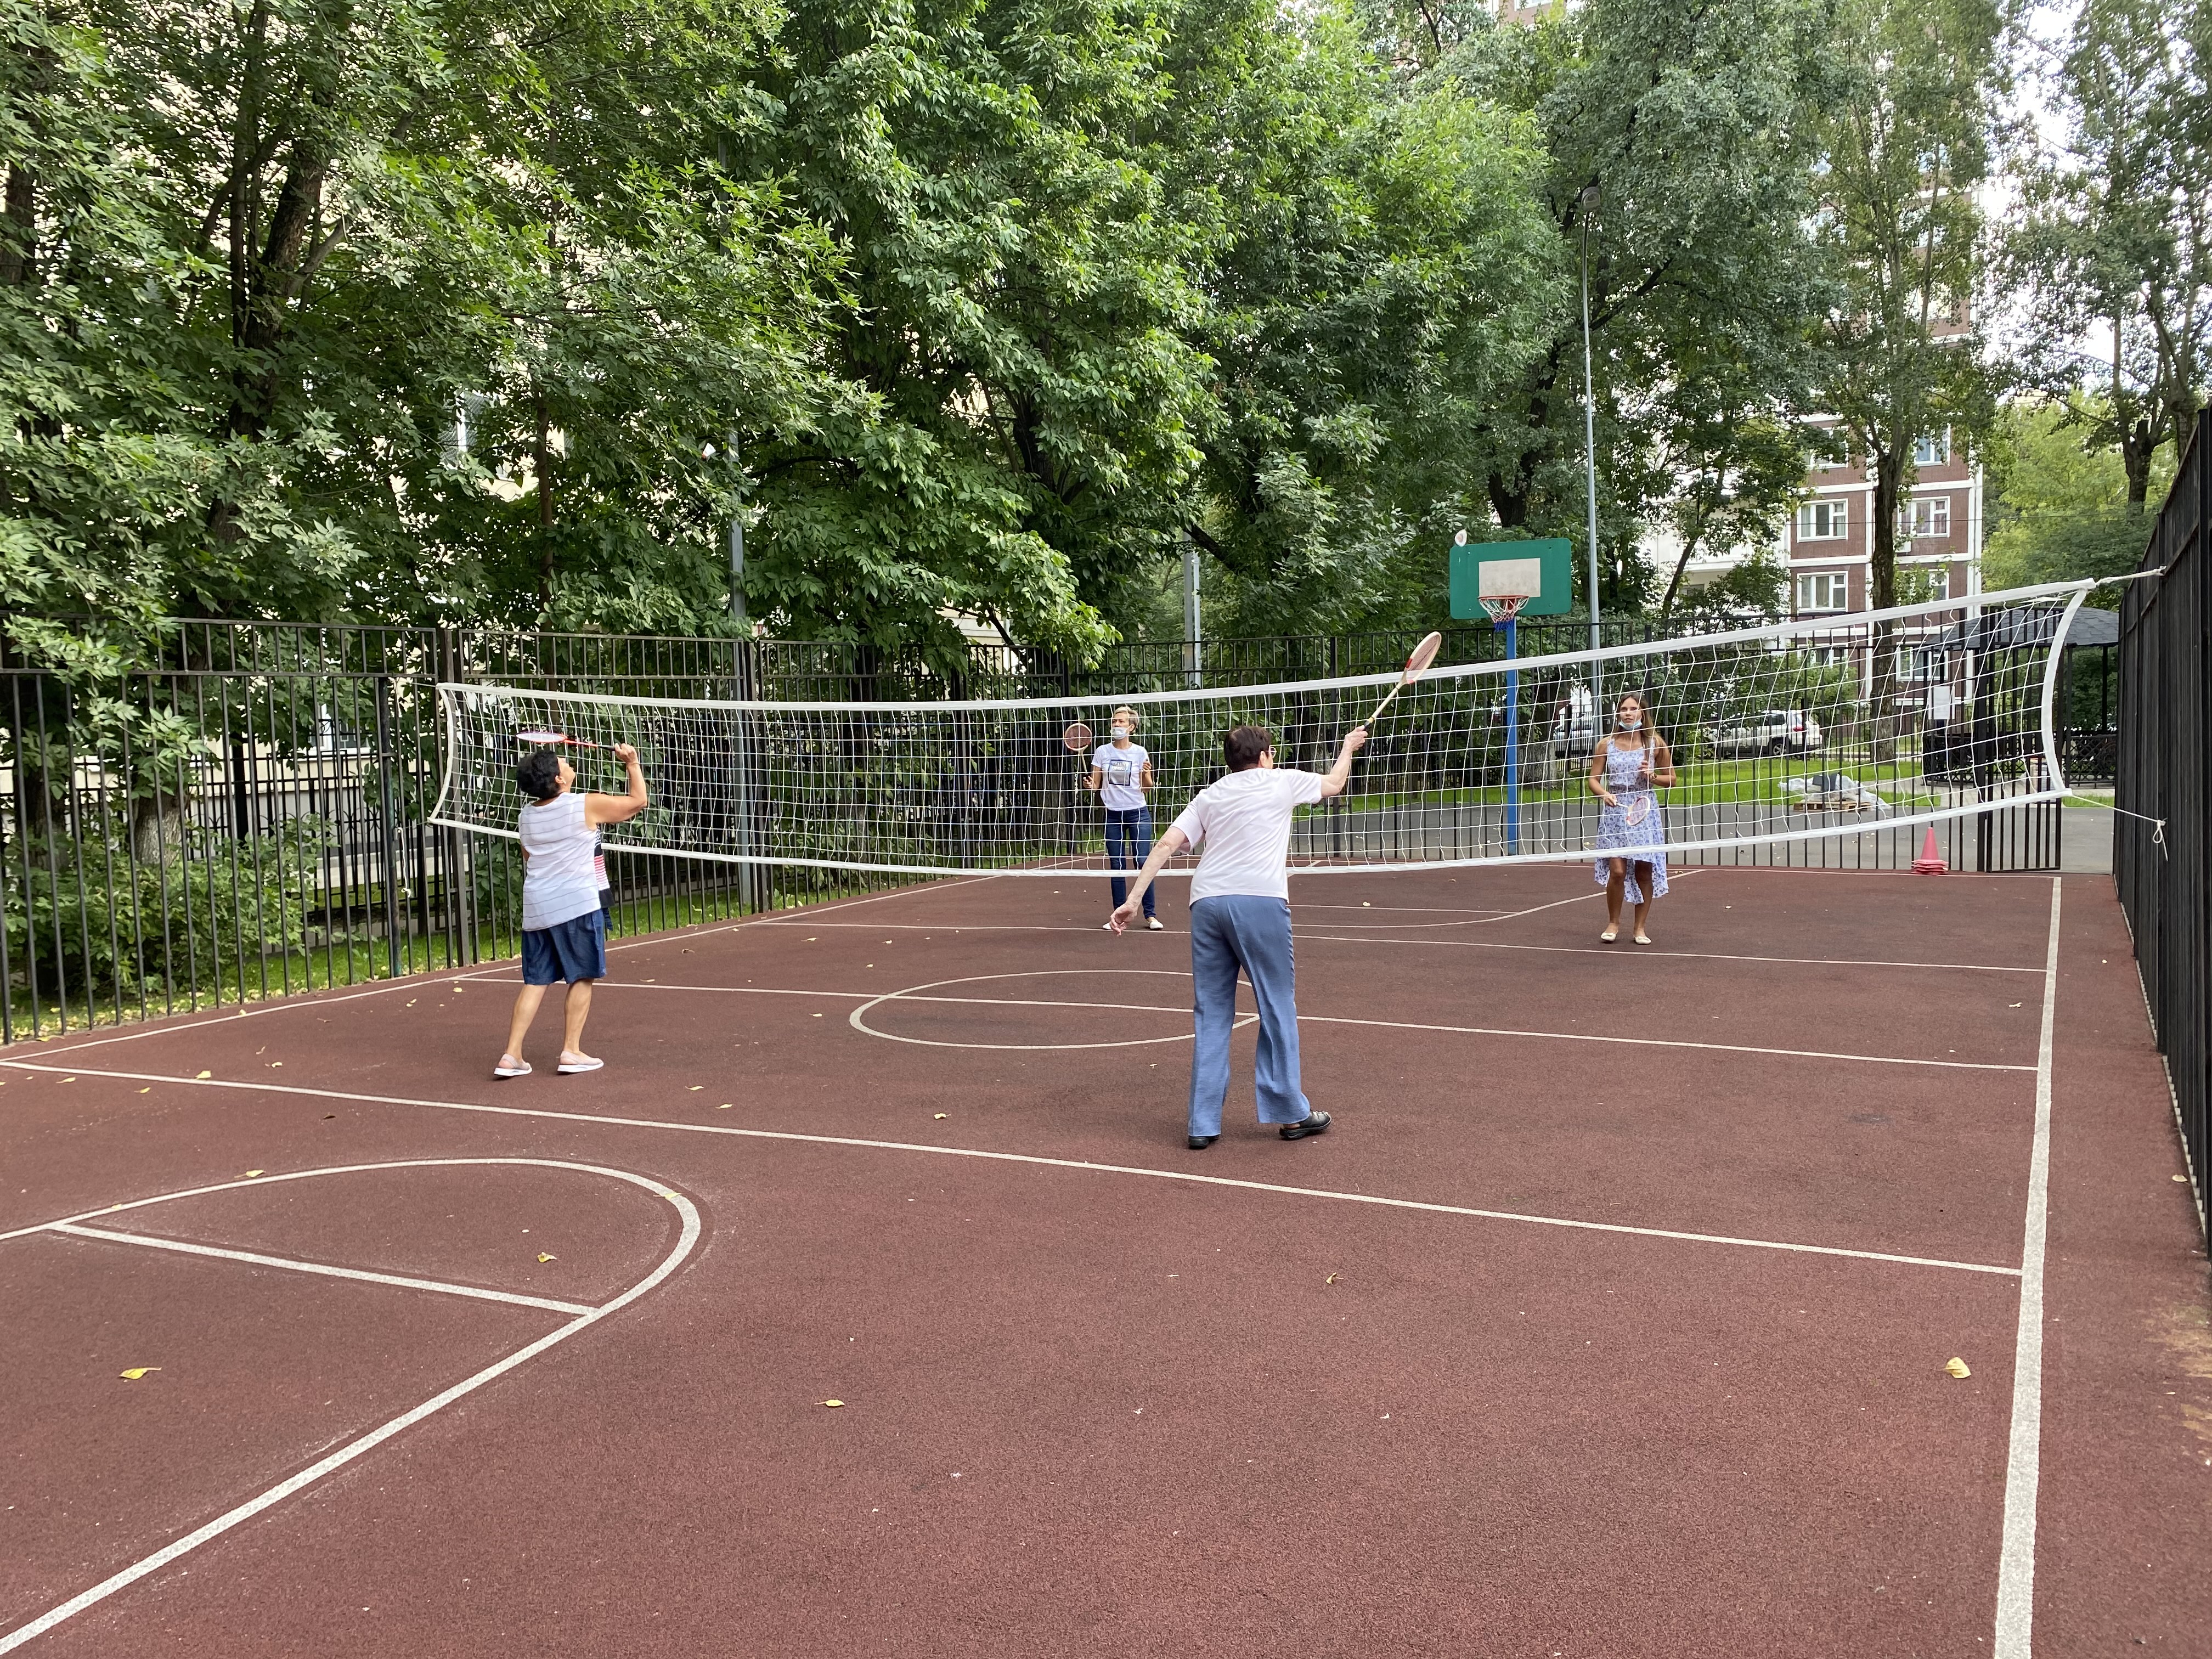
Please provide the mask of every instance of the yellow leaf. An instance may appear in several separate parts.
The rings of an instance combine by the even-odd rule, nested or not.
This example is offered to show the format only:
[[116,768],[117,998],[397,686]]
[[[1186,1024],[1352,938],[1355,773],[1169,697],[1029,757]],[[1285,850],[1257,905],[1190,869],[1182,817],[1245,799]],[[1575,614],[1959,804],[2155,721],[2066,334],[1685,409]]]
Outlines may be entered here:
[[212,1075],[211,1071],[203,1070],[197,1073],[197,1079],[203,1080],[210,1079]]
[[266,1171],[258,1169],[245,1171],[245,1178],[257,1178]]
[[823,1407],[836,1408],[843,1407],[845,1403],[842,1400],[832,1398],[819,1402]]
[[1948,1360],[1943,1369],[1954,1378],[1963,1379],[1971,1376],[1970,1369],[1962,1358],[1954,1357]]
[[1333,1273],[1325,1279],[1325,1285],[1334,1285],[1342,1275],[1339,1273]]
[[557,1257],[550,1254],[541,1252],[537,1258],[541,1264],[556,1261]]
[[703,1089],[703,1085],[689,1085],[689,1091],[696,1092],[700,1091]]
[[732,1109],[732,1103],[725,1103],[718,1106],[718,1109]]
[[938,1112],[933,1115],[934,1120],[945,1120],[949,1117],[949,1114],[943,1112]]
[[127,1369],[118,1373],[120,1379],[134,1381],[141,1380],[149,1373],[159,1371],[161,1368],[155,1366],[147,1366]]
[[138,1092],[143,1093],[150,1092],[150,1086],[141,1089]]

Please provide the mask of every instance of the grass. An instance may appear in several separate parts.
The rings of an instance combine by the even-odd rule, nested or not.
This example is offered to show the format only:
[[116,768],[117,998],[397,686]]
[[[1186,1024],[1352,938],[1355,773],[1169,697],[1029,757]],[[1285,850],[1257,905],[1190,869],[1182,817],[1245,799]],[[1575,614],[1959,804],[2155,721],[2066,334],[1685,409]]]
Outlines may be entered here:
[[[1795,798],[1784,787],[1787,779],[1835,770],[1860,780],[1896,809],[1912,810],[1940,805],[1940,797],[1886,782],[1881,774],[1887,769],[1917,769],[1917,760],[1900,753],[1898,761],[1885,768],[1843,766],[1820,756],[1760,757],[1730,760],[1702,760],[1677,766],[1677,782],[1662,794],[1664,803],[1676,806],[1759,803],[1786,805]],[[1504,805],[1505,790],[1502,783],[1456,789],[1349,793],[1340,798],[1346,811],[1377,811],[1414,805]],[[1558,784],[1524,783],[1519,793],[1522,804],[1591,799],[1583,770],[1576,767]]]

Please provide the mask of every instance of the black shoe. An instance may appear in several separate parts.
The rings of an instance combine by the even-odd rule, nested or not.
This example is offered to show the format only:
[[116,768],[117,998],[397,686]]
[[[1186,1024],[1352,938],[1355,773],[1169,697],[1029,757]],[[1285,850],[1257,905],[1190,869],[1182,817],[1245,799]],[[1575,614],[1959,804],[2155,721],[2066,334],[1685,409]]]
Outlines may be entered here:
[[1311,1112],[1304,1120],[1281,1127],[1278,1132],[1284,1140],[1294,1140],[1325,1132],[1333,1121],[1330,1115],[1324,1112]]
[[1216,1135],[1192,1135],[1188,1138],[1188,1147],[1191,1150],[1203,1150],[1210,1147],[1219,1137]]

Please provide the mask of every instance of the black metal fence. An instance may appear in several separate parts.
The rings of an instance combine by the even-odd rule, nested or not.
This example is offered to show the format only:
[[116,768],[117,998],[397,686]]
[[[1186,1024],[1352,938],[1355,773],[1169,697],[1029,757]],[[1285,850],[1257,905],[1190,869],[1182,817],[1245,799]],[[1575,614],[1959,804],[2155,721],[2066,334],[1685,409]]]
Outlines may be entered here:
[[[501,958],[519,950],[520,864],[510,843],[451,831],[428,822],[441,770],[435,684],[479,681],[640,696],[828,701],[1116,695],[1370,673],[1398,667],[1415,641],[1415,632],[1120,644],[1088,668],[1041,650],[978,643],[948,656],[892,656],[856,644],[181,620],[167,626],[145,659],[104,674],[0,649],[0,1041]],[[610,860],[613,932],[644,933],[890,885],[890,879],[802,868],[726,866],[624,852]],[[1941,827],[1948,860],[1961,870],[2057,867],[2059,817],[2054,807],[1996,806]],[[1894,869],[1911,861],[1917,844],[1896,831],[1706,854],[1724,860]],[[1522,626],[1524,656],[1586,647],[1587,623],[1565,617]],[[1502,637],[1480,625],[1448,633],[1442,661],[1486,661],[1502,653]],[[1607,645],[1655,638],[1658,625],[1631,618],[1604,625]]]
[[2115,872],[2157,1039],[2165,1057],[2202,1218],[2207,1194],[2208,1109],[2212,1103],[2212,677],[2206,672],[2212,644],[2212,410],[2200,415],[2141,568],[2164,575],[2129,584],[2121,611]]

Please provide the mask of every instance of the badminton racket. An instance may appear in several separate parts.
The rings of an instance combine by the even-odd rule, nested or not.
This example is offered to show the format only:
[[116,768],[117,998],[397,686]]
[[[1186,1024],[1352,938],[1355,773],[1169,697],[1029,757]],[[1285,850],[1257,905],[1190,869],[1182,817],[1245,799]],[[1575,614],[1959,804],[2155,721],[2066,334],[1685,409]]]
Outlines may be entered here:
[[1091,728],[1083,722],[1079,721],[1069,724],[1064,730],[1062,739],[1065,747],[1071,752],[1079,754],[1087,750],[1092,743],[1094,735]]
[[1432,665],[1443,642],[1441,632],[1431,632],[1419,641],[1410,654],[1399,682],[1382,701],[1364,725],[1371,726],[1400,693],[1416,680]]
[[1623,809],[1622,820],[1625,825],[1631,827],[1641,825],[1650,817],[1655,805],[1655,797],[1649,793],[1638,793]]
[[519,742],[530,745],[566,745],[589,750],[602,750],[605,745],[568,737],[556,730],[540,727],[521,729],[515,734]]

